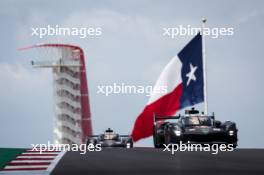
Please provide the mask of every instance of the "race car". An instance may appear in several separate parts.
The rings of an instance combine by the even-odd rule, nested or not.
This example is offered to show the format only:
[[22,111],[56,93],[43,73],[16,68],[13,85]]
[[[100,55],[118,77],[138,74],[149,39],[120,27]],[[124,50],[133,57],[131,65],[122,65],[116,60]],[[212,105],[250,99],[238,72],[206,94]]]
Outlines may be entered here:
[[101,144],[102,147],[118,147],[133,148],[133,143],[132,138],[128,135],[120,135],[114,132],[112,129],[108,128],[103,134],[99,135],[94,135],[90,137],[87,138],[87,145],[91,144],[95,145],[97,144]]
[[221,122],[215,119],[214,113],[211,117],[200,113],[193,108],[190,110],[186,110],[184,116],[179,115],[177,116],[154,116],[153,138],[154,142],[154,147],[159,148],[165,146],[162,144],[167,144],[174,143],[179,144],[180,142],[185,143],[189,143],[212,144],[216,143],[221,144],[233,144],[233,147],[236,147],[238,139],[237,136],[238,130],[235,123],[230,121]]

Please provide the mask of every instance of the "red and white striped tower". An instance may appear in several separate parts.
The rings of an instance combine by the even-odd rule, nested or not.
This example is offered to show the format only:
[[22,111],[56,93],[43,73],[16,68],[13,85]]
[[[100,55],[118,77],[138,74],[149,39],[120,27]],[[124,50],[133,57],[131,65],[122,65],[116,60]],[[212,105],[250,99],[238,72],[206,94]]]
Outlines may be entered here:
[[55,108],[54,137],[54,142],[57,144],[62,143],[66,143],[70,144],[75,143],[79,144],[84,143],[87,136],[92,135],[92,126],[91,115],[88,92],[88,87],[86,73],[84,53],[80,47],[72,45],[60,44],[40,44],[29,47],[22,49],[29,49],[34,48],[37,50],[38,56],[37,60],[31,62],[33,67],[38,68],[52,68],[53,76]]

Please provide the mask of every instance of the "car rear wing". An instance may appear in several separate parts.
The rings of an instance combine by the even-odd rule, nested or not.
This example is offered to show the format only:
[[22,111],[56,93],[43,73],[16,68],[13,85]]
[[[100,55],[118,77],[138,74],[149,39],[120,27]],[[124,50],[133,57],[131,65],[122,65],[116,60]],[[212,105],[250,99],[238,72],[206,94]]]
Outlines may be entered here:
[[154,112],[153,117],[154,121],[154,125],[156,125],[156,122],[163,120],[172,119],[177,119],[175,120],[180,119],[181,115],[173,116],[157,116]]
[[131,135],[118,135],[121,137],[131,137]]
[[[91,138],[95,138],[101,136],[99,135],[92,135],[87,137]],[[131,137],[131,135],[118,135],[121,137]]]
[[90,135],[92,136],[87,136],[90,137],[99,137],[99,135]]

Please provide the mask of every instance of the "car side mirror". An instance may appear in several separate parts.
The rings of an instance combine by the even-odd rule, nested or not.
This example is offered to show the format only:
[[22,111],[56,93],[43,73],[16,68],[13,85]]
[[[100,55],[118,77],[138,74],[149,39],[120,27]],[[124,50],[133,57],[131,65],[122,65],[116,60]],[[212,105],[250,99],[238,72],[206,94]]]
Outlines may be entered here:
[[215,122],[215,126],[216,128],[220,128],[221,124],[221,122],[217,120]]

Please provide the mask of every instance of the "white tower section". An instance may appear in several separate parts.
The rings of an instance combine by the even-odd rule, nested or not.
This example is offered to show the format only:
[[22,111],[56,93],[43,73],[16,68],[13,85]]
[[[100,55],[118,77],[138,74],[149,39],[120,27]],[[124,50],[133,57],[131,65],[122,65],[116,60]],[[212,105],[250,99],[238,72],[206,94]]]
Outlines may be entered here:
[[88,86],[87,84],[84,57],[82,49],[76,46],[69,45],[53,44],[45,44],[41,45],[37,45],[29,48],[36,48],[38,52],[38,58],[31,62],[32,66],[36,68],[51,68],[53,73],[54,97],[55,106],[54,131],[54,143],[56,144],[65,143],[70,144],[75,143],[80,144],[84,142],[86,137],[92,134],[91,121],[91,117],[89,104],[88,91]]

